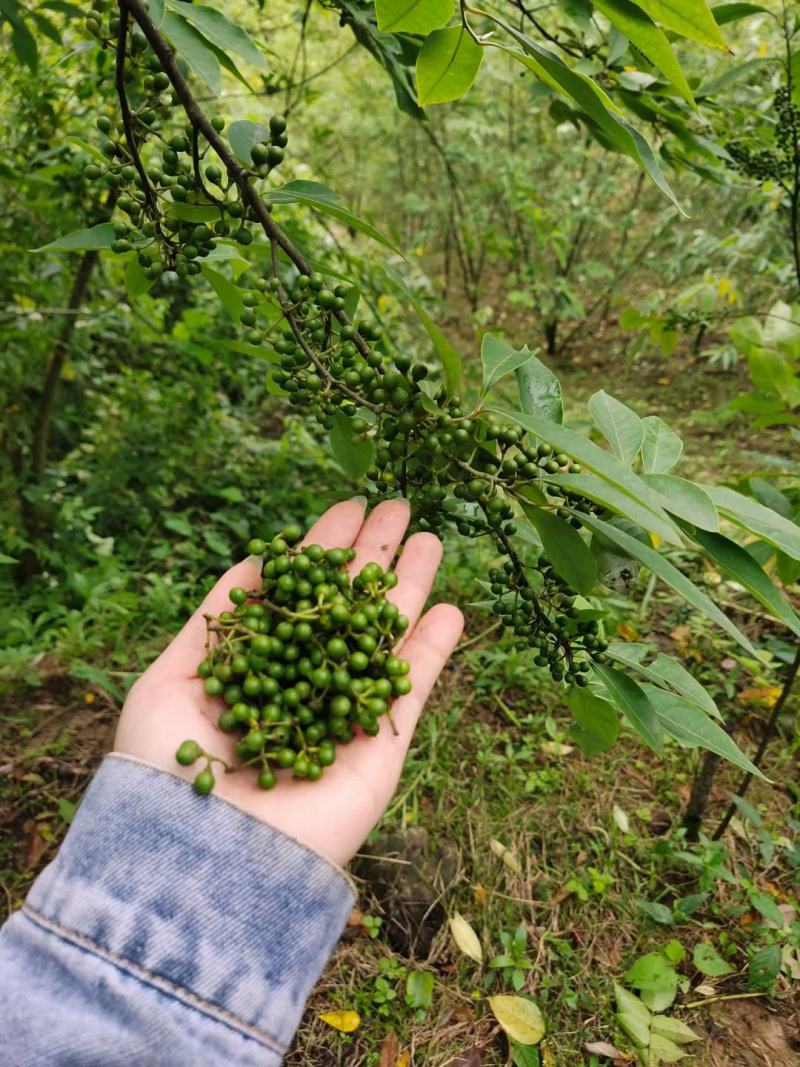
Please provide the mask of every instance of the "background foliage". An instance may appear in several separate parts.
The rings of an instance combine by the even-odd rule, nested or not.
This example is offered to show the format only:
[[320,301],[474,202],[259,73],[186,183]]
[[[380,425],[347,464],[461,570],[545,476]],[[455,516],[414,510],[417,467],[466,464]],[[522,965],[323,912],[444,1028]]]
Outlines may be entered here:
[[[348,213],[276,207],[275,216],[297,246],[358,286],[363,316],[386,329],[393,349],[431,367],[432,378],[452,377],[460,349],[464,392],[472,400],[491,365],[488,334],[536,350],[563,382],[567,428],[638,471],[634,485],[660,494],[660,507],[672,489],[637,478],[664,472],[638,437],[640,416],[662,416],[688,442],[678,474],[723,489],[664,509],[707,553],[623,533],[605,544],[591,528],[593,567],[606,583],[586,583],[607,637],[637,682],[599,671],[591,689],[570,695],[471,607],[471,629],[453,669],[448,703],[427,719],[386,827],[423,827],[433,850],[455,823],[471,829],[458,869],[439,889],[449,912],[466,911],[483,944],[480,966],[454,955],[443,927],[420,967],[387,934],[395,920],[387,903],[370,903],[312,1008],[297,1062],[400,1063],[416,1047],[420,1062],[608,1063],[605,1038],[644,1062],[670,1062],[664,1040],[696,1049],[680,1030],[674,1006],[721,994],[769,994],[783,1042],[771,1056],[789,1056],[798,940],[796,743],[786,685],[797,660],[800,390],[797,13],[776,3],[705,5],[624,1],[534,7],[509,1],[464,14],[480,45],[460,25],[454,4],[280,3],[227,5],[228,28],[208,45],[194,5],[168,4],[165,27],[208,114],[235,123],[289,117],[288,159],[265,185],[311,179],[335,190]],[[118,116],[113,54],[91,24],[107,26],[115,10],[59,2],[1,4],[2,681],[8,707],[3,735],[9,904],[15,903],[69,820],[126,686],[250,535],[306,521],[337,497],[361,487],[347,442],[332,451],[326,430],[274,394],[274,355],[244,328],[239,292],[254,290],[258,259],[240,247],[214,263],[215,276],[146,278],[134,254],[98,254],[114,234],[74,240],[70,255],[44,247],[71,233],[125,218],[113,209],[120,190],[90,176],[104,167],[100,116]],[[765,765],[772,784],[734,808],[734,834],[717,843],[701,833],[709,806],[722,812],[735,779],[706,757],[669,742],[660,763],[637,747],[626,727],[616,749],[591,761],[620,731],[607,696],[646,740],[639,695],[662,711],[667,656],[691,669],[740,750],[726,741],[709,746],[753,755],[765,719],[779,730]],[[452,535],[441,591],[470,602],[488,599],[479,582],[498,560],[491,544]],[[552,1036],[519,1039],[481,997],[502,992],[537,999]],[[526,561],[548,544],[546,511],[526,509],[515,521]],[[324,1009],[358,1010],[362,1023],[351,1037],[316,1019]],[[493,406],[513,412],[520,404],[514,375],[497,381]],[[675,564],[696,589],[687,599],[654,580]],[[717,631],[698,607],[711,601],[729,622]],[[650,679],[637,666],[647,645],[660,659]],[[582,548],[561,561],[573,585]],[[704,1008],[682,1016],[705,1037]],[[368,237],[373,224],[402,255]]]

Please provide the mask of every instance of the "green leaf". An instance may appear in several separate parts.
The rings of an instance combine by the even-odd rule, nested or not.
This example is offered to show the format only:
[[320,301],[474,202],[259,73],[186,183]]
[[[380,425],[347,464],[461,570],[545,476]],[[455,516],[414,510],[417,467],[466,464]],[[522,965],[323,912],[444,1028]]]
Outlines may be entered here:
[[170,10],[192,25],[206,40],[226,54],[232,52],[263,71],[269,68],[264,56],[247,32],[231,21],[219,10],[209,7],[181,2],[177,0],[167,0]]
[[676,545],[682,544],[679,536],[669,522],[662,520],[632,496],[602,478],[592,474],[580,474],[550,475],[543,472],[542,477],[548,483],[559,486],[567,492],[580,494],[592,501],[603,505],[610,510],[657,535],[665,542]]
[[421,1009],[426,1012],[431,1006],[434,985],[434,977],[432,973],[423,971],[412,971],[407,975],[405,999],[407,1006],[413,1009]]
[[492,334],[486,333],[483,337],[481,347],[482,380],[481,395],[482,398],[494,384],[505,376],[514,372],[532,356],[526,345],[518,351],[506,342]]
[[5,565],[11,565],[16,564],[20,561],[4,553],[0,552],[0,564]]
[[[707,689],[690,674],[682,664],[675,659],[644,644],[635,642],[620,642],[609,644],[605,654],[662,688],[670,688],[707,713],[720,720],[722,717]],[[647,662],[643,662],[652,652],[656,654]]]
[[774,944],[755,953],[750,962],[748,969],[748,984],[751,989],[757,989],[770,990],[780,972],[782,957],[780,944]]
[[763,774],[738,747],[729,734],[718,724],[693,705],[675,695],[649,685],[644,685],[645,690],[665,731],[677,740],[688,745],[701,747],[718,755],[749,773],[754,774],[764,781],[769,781]]
[[551,88],[567,96],[592,118],[612,148],[629,156],[640,166],[662,192],[683,212],[663,174],[650,145],[624,118],[622,113],[609,97],[590,77],[567,65],[556,55],[550,52],[497,16],[492,19],[522,46],[522,53],[500,45],[495,45],[532,71]]
[[619,716],[610,702],[599,697],[588,688],[571,690],[568,699],[568,705],[576,723],[569,728],[570,737],[578,744],[585,756],[590,758],[609,749],[616,742],[620,729]]
[[658,577],[682,596],[690,604],[703,613],[737,641],[749,654],[758,658],[758,654],[750,641],[711,600],[711,599],[664,557],[625,532],[598,518],[584,513],[580,513],[581,520],[584,525],[603,534],[622,548],[626,553],[646,566]]
[[128,260],[125,269],[124,278],[127,293],[132,299],[147,292],[154,282],[147,278],[135,255]]
[[370,224],[354,215],[339,204],[337,194],[325,186],[312,181],[294,180],[275,190],[270,190],[269,197],[272,204],[289,204],[300,203],[333,217],[347,226],[359,231],[401,256],[402,252],[387,238]]
[[230,558],[230,545],[226,537],[225,537],[218,532],[212,529],[204,529],[202,533],[203,539],[210,550],[219,555],[226,558]]
[[252,166],[252,160],[251,151],[255,144],[269,140],[270,134],[268,129],[263,124],[247,120],[238,120],[231,123],[226,129],[229,142],[234,153],[242,164],[248,167]]
[[594,394],[588,401],[588,406],[593,419],[621,462],[630,467],[638,454],[644,440],[644,429],[641,419],[627,406],[601,390]]
[[673,468],[680,458],[683,448],[683,442],[673,430],[658,416],[647,416],[642,420],[645,432],[642,453],[643,469],[645,473],[654,474],[665,473]]
[[[639,899],[634,902],[641,911],[654,921],[662,925],[673,925],[674,919],[671,909],[664,905],[658,902]],[[663,989],[656,992],[668,992]]]
[[755,15],[770,14],[768,9],[760,5],[747,2],[734,2],[717,5],[710,10],[718,26]]
[[721,514],[735,524],[755,535],[792,558],[800,561],[800,526],[790,520],[784,518],[774,511],[733,490],[723,487],[708,487],[708,492]]
[[722,535],[696,530],[694,537],[709,557],[716,562],[725,573],[744,586],[774,617],[782,622],[799,637],[800,635],[800,620],[789,602],[771,580],[767,574],[748,551]]
[[112,223],[101,223],[90,228],[73,231],[44,246],[31,251],[38,252],[51,251],[64,252],[109,249],[115,238],[113,227]]
[[374,455],[374,444],[369,440],[359,441],[355,439],[351,418],[337,411],[333,418],[333,424],[330,434],[330,438],[333,454],[344,471],[353,478],[357,479],[362,477],[372,464]]
[[166,213],[168,217],[176,218],[182,221],[199,222],[212,222],[220,219],[220,209],[211,204],[173,201],[169,206]]
[[661,498],[663,507],[671,514],[690,522],[695,527],[714,532],[719,531],[719,517],[713,502],[703,488],[686,479],[668,474],[644,474],[642,478]]
[[452,396],[457,394],[461,385],[463,361],[461,355],[427,313],[424,307],[417,297],[407,289],[397,272],[389,266],[383,270],[410,303],[431,341],[445,373],[445,384],[448,395]]
[[520,406],[523,412],[541,416],[559,424],[563,422],[563,406],[561,384],[555,374],[535,355],[531,354],[528,360],[516,370]]
[[594,6],[607,17],[612,24],[644,55],[651,64],[661,71],[678,92],[690,105],[694,106],[694,99],[685,76],[666,36],[642,10],[629,0],[594,0]]
[[375,5],[378,29],[382,32],[393,33],[403,32],[412,34],[427,35],[432,31],[446,25],[455,12],[455,0],[375,0]]
[[146,5],[148,13],[156,28],[160,29],[162,25],[165,13],[165,0],[146,0]]
[[779,931],[784,929],[785,923],[784,916],[773,897],[766,893],[759,891],[751,890],[749,893],[749,898],[752,905],[759,913],[764,918],[775,925]]
[[613,485],[627,493],[636,501],[650,510],[668,526],[675,529],[674,525],[663,509],[658,498],[640,478],[621,463],[616,458],[581,435],[539,416],[518,412],[509,412],[499,408],[487,407],[487,411],[510,419],[570,456],[589,470],[605,478]]
[[614,991],[617,1003],[617,1017],[624,1030],[637,1046],[644,1048],[649,1044],[650,1032],[651,1013],[640,999],[620,985],[615,982]]
[[19,20],[12,24],[11,43],[18,60],[29,67],[33,73],[37,73],[39,60],[37,42],[23,21]]
[[162,519],[164,527],[185,537],[193,537],[195,534],[195,529],[189,521],[179,516],[175,516],[167,515]]
[[[181,17],[168,12],[164,17],[162,30],[180,57],[184,59],[194,75],[204,83],[214,95],[219,95],[221,87],[221,73],[219,60],[202,35]],[[181,5],[182,9],[190,5]]]
[[705,0],[637,0],[637,4],[656,22],[681,36],[724,51],[730,51]]
[[596,565],[588,546],[573,527],[563,519],[553,513],[523,503],[523,509],[541,537],[544,551],[557,574],[580,593],[588,593],[595,583],[597,576]]
[[[674,991],[677,987],[677,972],[662,952],[650,952],[636,960],[623,978],[626,984],[640,990],[663,991]],[[672,918],[668,908],[670,923]]]
[[417,57],[416,72],[418,103],[422,106],[452,101],[464,95],[472,85],[478,73],[483,57],[483,50],[462,26],[436,30],[427,37]]
[[592,667],[597,676],[601,679],[626,719],[647,745],[659,755],[663,754],[662,730],[657,716],[643,688],[616,668],[593,661]]
[[719,977],[733,973],[733,968],[723,960],[714,947],[708,942],[700,942],[694,946],[692,959],[694,967],[701,973],[709,977]]
[[243,300],[239,288],[225,277],[204,263],[201,268],[202,273],[212,286],[223,305],[233,321],[238,323],[244,310]]
[[65,797],[60,797],[58,801],[58,813],[63,822],[68,825],[72,823],[77,810],[77,804],[69,800]]
[[648,1056],[649,1062],[655,1064],[674,1063],[686,1058],[687,1054],[681,1048],[668,1038],[652,1032],[649,1045]]
[[536,1045],[545,1034],[545,1023],[541,1011],[533,1001],[521,996],[495,995],[487,998],[491,1010],[501,1027],[509,1037],[523,1045]]

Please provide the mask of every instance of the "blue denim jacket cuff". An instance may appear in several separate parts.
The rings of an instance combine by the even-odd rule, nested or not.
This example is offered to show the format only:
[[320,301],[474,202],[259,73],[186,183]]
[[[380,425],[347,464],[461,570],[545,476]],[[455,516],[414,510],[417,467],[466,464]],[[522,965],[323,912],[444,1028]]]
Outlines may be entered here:
[[309,994],[342,931],[355,896],[344,873],[301,844],[216,797],[199,797],[188,783],[165,772],[114,754],[105,760],[89,788],[55,861],[38,877],[24,908],[32,920],[121,966],[281,1053],[291,1041]]

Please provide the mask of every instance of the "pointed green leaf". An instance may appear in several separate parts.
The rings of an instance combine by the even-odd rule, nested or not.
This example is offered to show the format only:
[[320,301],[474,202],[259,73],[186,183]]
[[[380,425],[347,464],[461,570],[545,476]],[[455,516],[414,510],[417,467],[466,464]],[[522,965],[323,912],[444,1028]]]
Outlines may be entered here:
[[735,491],[725,487],[707,487],[708,494],[716,505],[721,515],[770,544],[779,549],[794,559],[800,560],[800,526],[774,511]]
[[252,149],[255,144],[269,140],[270,132],[263,124],[247,120],[238,120],[231,123],[226,129],[227,136],[232,150],[242,164],[248,167],[252,166]]
[[689,579],[664,557],[625,532],[594,516],[580,513],[581,520],[584,525],[603,534],[620,546],[624,551],[650,569],[658,577],[684,597],[686,601],[706,615],[732,637],[751,655],[758,657],[758,654],[750,641],[710,599]]
[[644,440],[644,428],[641,420],[631,409],[601,389],[589,399],[588,406],[593,419],[621,462],[630,467],[638,454]]
[[620,729],[619,716],[611,703],[599,697],[588,688],[578,689],[569,692],[568,705],[576,723],[570,727],[570,736],[578,745],[586,757],[592,757],[609,749],[616,742]]
[[226,54],[233,53],[262,70],[268,70],[268,65],[264,56],[247,32],[227,18],[223,12],[213,8],[195,4],[187,4],[178,0],[168,0],[168,5],[171,11],[177,14],[194,27],[206,40]]
[[523,503],[523,509],[541,537],[545,553],[557,574],[580,593],[588,593],[596,582],[597,574],[595,562],[587,545],[574,528],[563,519],[553,513]]
[[674,525],[663,509],[657,496],[638,476],[623,465],[618,459],[583,436],[539,416],[491,407],[486,407],[487,411],[512,420],[571,457],[592,472],[601,476],[649,509],[668,526],[675,529]]
[[663,74],[690,105],[694,105],[692,94],[685,76],[666,36],[642,10],[629,0],[594,0],[594,6],[607,17],[612,24]]
[[484,396],[491,387],[505,376],[512,373],[529,360],[532,355],[526,345],[518,350],[493,334],[488,333],[483,336],[481,347],[482,381],[481,396]]
[[242,297],[239,288],[221,274],[205,264],[201,268],[202,273],[211,285],[231,318],[238,323],[244,308]]
[[722,535],[696,530],[694,537],[709,557],[716,562],[725,573],[741,584],[777,619],[782,622],[798,636],[800,636],[800,620],[789,602],[773,583],[763,569],[748,551]]
[[659,474],[668,472],[679,461],[683,448],[683,442],[673,430],[658,416],[648,416],[643,419],[645,434],[642,450],[643,470],[647,473]]
[[637,0],[637,4],[656,22],[682,36],[708,46],[730,51],[705,0]]
[[649,1063],[656,1064],[674,1063],[686,1058],[687,1054],[676,1044],[668,1038],[652,1032],[649,1044]]
[[715,505],[704,489],[689,480],[668,474],[644,474],[642,478],[662,499],[662,505],[666,511],[689,522],[700,529],[715,532],[719,530],[719,518]]
[[64,252],[109,249],[115,238],[113,227],[112,223],[101,223],[90,228],[77,230],[58,238],[46,245],[31,251],[38,252],[51,251]]
[[645,742],[650,747],[659,755],[664,754],[661,725],[643,687],[615,668],[604,664],[593,662],[593,670],[604,683],[628,722]]
[[576,474],[556,475],[542,474],[543,481],[556,485],[568,492],[579,494],[596,503],[603,505],[611,511],[630,520],[637,525],[655,534],[667,543],[677,545],[682,543],[680,537],[672,526],[660,518],[631,495],[618,488],[605,479],[592,474]]
[[455,0],[375,0],[375,5],[378,29],[382,32],[391,33],[403,32],[412,34],[427,35],[432,31],[446,25],[455,12]]
[[723,718],[706,688],[691,675],[685,667],[675,659],[645,644],[634,642],[617,642],[609,645],[606,651],[607,655],[662,688],[670,688],[707,713],[720,720]]
[[[162,26],[163,32],[174,47],[178,55],[185,60],[193,74],[203,82],[214,95],[219,95],[221,87],[221,74],[219,60],[203,36],[182,17],[168,12],[164,17]],[[181,4],[182,16],[185,10],[190,5]]]
[[612,147],[632,158],[679,210],[683,212],[663,174],[650,145],[624,118],[620,110],[592,78],[564,63],[558,56],[544,48],[508,23],[493,14],[492,19],[505,30],[523,49],[521,53],[502,45],[496,45],[533,72],[550,87],[567,96],[592,118]]
[[351,419],[339,411],[333,415],[333,424],[330,434],[331,445],[335,457],[344,471],[355,479],[362,477],[372,464],[374,455],[374,443],[370,440],[359,441],[355,439]]
[[758,4],[747,2],[733,2],[716,5],[711,10],[714,19],[719,26],[755,15],[770,14],[768,8]]
[[709,942],[700,942],[694,946],[693,955],[693,964],[699,972],[709,977],[719,977],[733,973],[733,968],[723,959]]
[[745,771],[767,781],[765,776],[739,748],[729,734],[718,724],[693,705],[679,697],[650,685],[644,685],[644,689],[665,731],[677,740],[692,746],[697,746],[715,753]]
[[615,983],[614,990],[617,1003],[617,1016],[622,1027],[637,1046],[644,1048],[649,1044],[650,1032],[651,1013],[640,999],[620,985]]
[[516,370],[520,406],[523,412],[544,417],[559,424],[563,422],[563,406],[561,385],[555,374],[535,355],[531,354],[528,360]]
[[423,305],[413,293],[409,291],[398,274],[390,267],[384,267],[385,272],[409,302],[427,333],[445,372],[445,384],[448,395],[453,396],[457,394],[461,385],[463,360],[459,351],[455,348],[428,314]]
[[449,28],[436,30],[427,37],[417,57],[416,73],[419,106],[448,102],[457,99],[466,93],[476,79],[483,57],[483,50],[461,25]]
[[323,213],[330,215],[346,225],[363,233],[402,257],[402,252],[387,238],[370,224],[354,215],[339,204],[337,195],[331,189],[312,181],[294,180],[275,190],[270,190],[269,195],[270,202],[274,204],[287,204],[300,203],[305,204]]

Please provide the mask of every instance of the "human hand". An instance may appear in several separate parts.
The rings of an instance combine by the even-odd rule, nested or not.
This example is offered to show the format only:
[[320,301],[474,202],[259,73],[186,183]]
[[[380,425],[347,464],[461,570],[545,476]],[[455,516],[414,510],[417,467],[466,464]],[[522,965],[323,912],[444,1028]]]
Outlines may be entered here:
[[[416,723],[432,687],[461,635],[464,618],[455,606],[440,603],[421,616],[442,556],[442,543],[431,533],[416,533],[408,539],[395,569],[399,584],[387,594],[411,623],[399,646],[410,665],[411,692],[395,700],[391,711],[397,735],[383,716],[377,737],[358,736],[351,744],[338,746],[336,761],[318,782],[291,780],[287,771],[273,791],[260,791],[252,773],[218,774],[215,794],[253,816],[290,835],[339,865],[347,864],[381,816],[395,790]],[[234,741],[215,725],[223,702],[207,695],[196,668],[205,655],[206,615],[217,615],[231,607],[228,593],[234,585],[253,590],[261,587],[260,568],[251,558],[236,565],[224,574],[170,645],[133,686],[125,703],[116,734],[115,749],[192,781],[197,769],[178,765],[174,755],[180,743],[191,736],[206,750],[233,762]],[[304,543],[318,543],[325,548],[354,546],[357,554],[348,568],[353,576],[371,560],[389,568],[409,523],[409,506],[403,499],[382,502],[365,518],[364,505],[356,499],[340,503],[329,509],[308,532]]]

